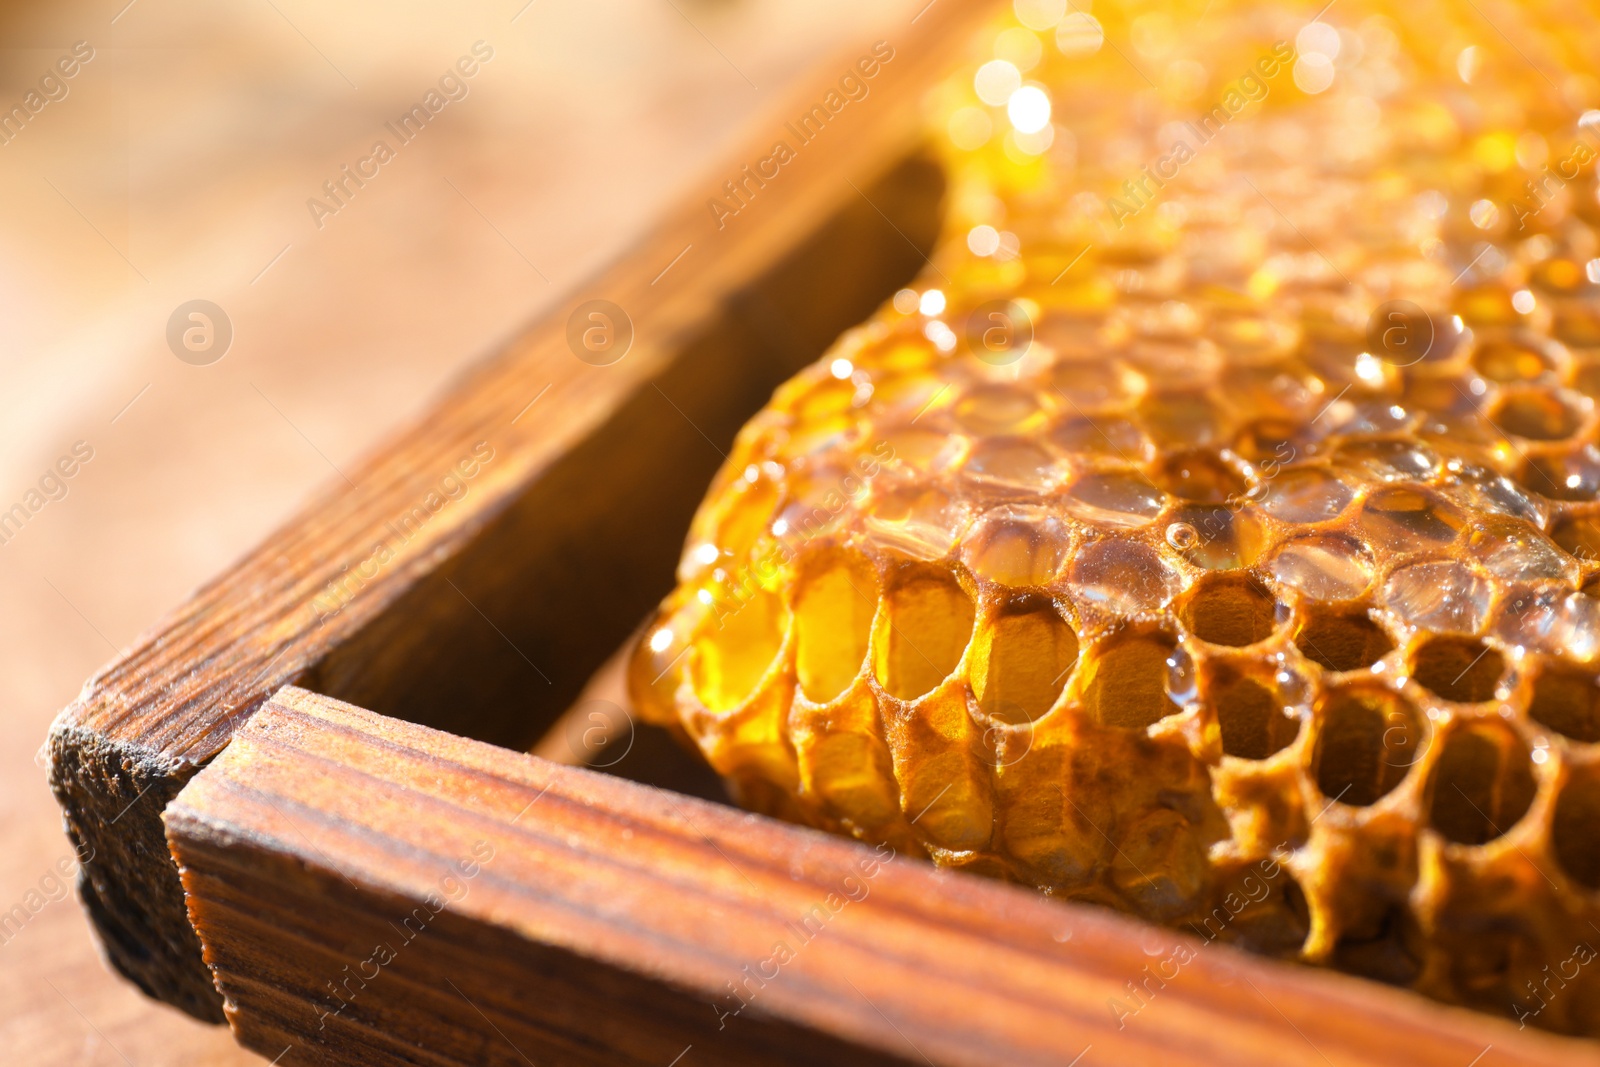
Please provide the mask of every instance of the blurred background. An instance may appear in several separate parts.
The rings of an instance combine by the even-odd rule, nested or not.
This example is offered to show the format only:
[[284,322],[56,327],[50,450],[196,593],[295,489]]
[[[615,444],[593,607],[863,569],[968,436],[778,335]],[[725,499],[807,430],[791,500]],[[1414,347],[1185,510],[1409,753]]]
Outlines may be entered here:
[[[0,13],[0,610],[0,1060],[21,1064],[211,1064],[263,1062],[234,1047],[230,1035],[147,1000],[104,968],[70,884],[72,858],[38,752],[51,720],[91,672],[292,513],[303,497],[420,409],[445,381],[622,250],[808,68],[885,24],[915,14],[927,0],[593,0],[319,5],[300,0],[98,0],[92,3],[8,5]],[[445,103],[407,143],[387,129],[433,90]],[[169,344],[173,313],[195,300],[210,301],[211,336],[184,310]],[[362,164],[382,138],[394,158]],[[378,171],[357,188],[343,167]],[[343,180],[337,201],[323,187]]]

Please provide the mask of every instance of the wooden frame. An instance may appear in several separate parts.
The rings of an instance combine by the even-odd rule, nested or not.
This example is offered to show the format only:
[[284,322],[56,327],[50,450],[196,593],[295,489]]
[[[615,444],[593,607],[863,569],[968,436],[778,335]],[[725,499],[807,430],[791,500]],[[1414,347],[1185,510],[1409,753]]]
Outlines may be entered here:
[[[113,965],[151,995],[207,1020],[231,1022],[241,1042],[282,1063],[668,1063],[693,1044],[696,1061],[1070,1063],[1092,1044],[1093,1062],[1493,1064],[1485,1048],[1530,1064],[1588,1048],[1351,979],[1266,963],[1092,909],[1071,906],[700,801],[490,746],[528,747],[557,721],[670,585],[682,532],[731,435],[773,388],[917,272],[936,235],[942,179],[915,143],[921,90],[949,69],[990,7],[980,0],[941,0],[884,41],[894,50],[870,88],[731,219],[706,206],[747,163],[765,157],[787,118],[808,109],[873,42],[845,54],[772,114],[631,252],[461,380],[432,408],[93,678],[50,732],[51,779],[83,863],[79,890]],[[573,312],[595,298],[620,306],[632,324],[632,347],[617,361],[584,360],[568,341]],[[715,782],[642,727],[633,763],[655,781],[714,796]],[[769,964],[776,939],[852,877],[862,888],[792,962]],[[1129,1020],[1107,1003],[1152,980],[1145,968],[1185,946],[1195,956]],[[730,1019],[727,982],[760,981],[748,1009]],[[397,937],[393,960],[375,961],[375,947]]]
[[924,1062],[950,1065],[1112,1063],[1462,1067],[1470,1063],[1566,1064],[1593,1049],[1353,978],[1265,960],[1086,906],[1047,901],[1033,893],[703,801],[488,746],[284,688],[178,796],[164,817],[194,921],[240,1042],[279,1063],[438,1064],[672,1064],[692,1046],[694,1064]]

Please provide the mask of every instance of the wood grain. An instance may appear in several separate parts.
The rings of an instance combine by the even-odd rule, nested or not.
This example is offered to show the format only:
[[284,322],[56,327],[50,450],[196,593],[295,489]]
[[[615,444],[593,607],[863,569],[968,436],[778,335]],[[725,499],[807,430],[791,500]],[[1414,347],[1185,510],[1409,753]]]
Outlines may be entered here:
[[[916,269],[937,225],[938,176],[908,159],[921,89],[945,70],[988,4],[945,0],[910,25],[864,101],[853,104],[722,229],[705,204],[742,166],[766,155],[785,118],[814,103],[871,41],[817,70],[817,81],[783,103],[630,253],[454,386],[431,411],[345,474],[301,513],[97,674],[51,729],[51,781],[74,843],[95,858],[84,869],[79,889],[113,964],[149,993],[204,1019],[221,1019],[161,836],[160,811],[277,687],[292,680],[387,711],[494,740],[527,740],[570,699],[667,585],[678,538],[725,441],[773,387]],[[591,297],[612,300],[631,316],[636,338],[625,359],[601,368],[578,361],[565,340],[569,311]],[[402,541],[393,532],[463,460],[485,445],[494,451],[465,491]],[[316,605],[337,581],[350,593],[331,614]],[[367,564],[381,544],[393,549],[376,569]],[[376,572],[352,584],[347,573]]]
[[[170,805],[164,819],[198,932],[239,1040],[280,1063],[439,1064],[668,1064],[693,1045],[693,1062],[1051,1064],[1113,1063],[1449,1067],[1572,1063],[1593,1049],[1348,977],[1266,961],[1128,920],[709,803],[487,746],[286,687]],[[1119,1017],[1107,1007],[1182,947],[1193,954],[1167,981],[1148,984],[1140,1011]]]
[[[309,492],[428,405],[444,383],[637,239],[772,102],[845,44],[903,26],[927,1],[749,0],[680,6],[740,68],[733,71],[675,8],[658,0],[546,5],[480,0],[403,9],[370,0],[319,8],[238,4],[65,1],[0,9],[8,51],[0,73],[13,103],[71,42],[87,37],[100,54],[22,140],[0,149],[7,315],[0,322],[0,482],[11,505],[75,439],[96,447],[90,468],[0,553],[0,856],[0,914],[73,855],[38,752],[53,720],[90,674],[297,511]],[[150,999],[110,967],[68,878],[66,895],[0,939],[0,1063],[67,1067],[266,1067],[228,1033]],[[356,205],[317,231],[304,199],[480,35],[498,51],[462,109],[454,105]],[[212,367],[190,367],[168,351],[163,328],[176,303],[198,296],[217,301],[236,324],[234,348]],[[283,17],[288,16],[360,87],[355,93]],[[546,286],[517,250],[551,278]]]

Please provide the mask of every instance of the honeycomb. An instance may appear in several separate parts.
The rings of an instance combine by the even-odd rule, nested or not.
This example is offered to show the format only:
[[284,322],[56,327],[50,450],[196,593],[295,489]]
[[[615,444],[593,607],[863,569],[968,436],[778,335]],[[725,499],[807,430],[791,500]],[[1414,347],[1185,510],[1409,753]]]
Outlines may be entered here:
[[977,41],[972,62],[928,95],[925,120],[950,175],[942,241],[918,280],[781,389],[743,430],[692,524],[675,588],[646,629],[630,665],[630,694],[643,716],[681,731],[749,807],[1286,958],[1346,970],[1558,1031],[1600,1035],[1600,782],[1600,208],[1594,166],[1600,134],[1600,19],[1577,4],[1433,0],[1388,8],[1371,4],[1020,2]]

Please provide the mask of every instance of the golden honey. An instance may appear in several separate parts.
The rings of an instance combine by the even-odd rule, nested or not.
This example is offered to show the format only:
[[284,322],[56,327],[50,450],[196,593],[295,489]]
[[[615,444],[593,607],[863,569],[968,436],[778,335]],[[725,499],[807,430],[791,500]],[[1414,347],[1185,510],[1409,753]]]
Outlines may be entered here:
[[1600,209],[1594,167],[1600,136],[1600,18],[1579,4],[1413,3],[1074,3],[1025,0],[985,34],[968,65],[929,96],[926,121],[949,170],[944,240],[918,281],[795,378],[745,427],[695,519],[674,590],[640,641],[629,679],[640,712],[685,733],[748,806],[1287,958],[1336,967],[1560,1031],[1600,1033],[1600,634]]

